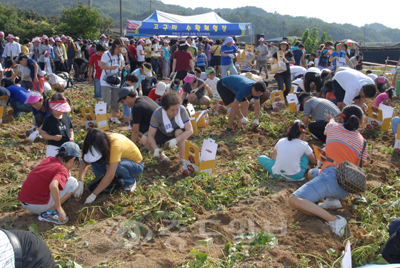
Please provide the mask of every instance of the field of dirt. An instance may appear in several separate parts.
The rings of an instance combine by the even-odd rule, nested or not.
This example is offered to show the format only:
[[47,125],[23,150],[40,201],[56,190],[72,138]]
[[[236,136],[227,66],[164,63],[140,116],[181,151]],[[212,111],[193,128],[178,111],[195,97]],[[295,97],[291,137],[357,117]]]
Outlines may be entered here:
[[[343,249],[343,239],[332,233],[327,225],[319,218],[308,216],[293,209],[288,204],[288,197],[305,182],[287,182],[271,180],[265,181],[250,198],[236,200],[221,211],[200,210],[196,214],[196,221],[191,225],[162,232],[159,223],[150,223],[140,232],[144,237],[148,231],[153,233],[150,240],[138,247],[122,247],[118,244],[122,236],[119,232],[129,220],[131,211],[125,211],[113,218],[102,212],[110,206],[123,203],[121,196],[100,195],[88,210],[84,202],[90,193],[86,190],[81,200],[71,198],[63,206],[70,219],[67,226],[75,226],[74,236],[81,237],[80,242],[85,241],[89,246],[67,245],[61,240],[49,238],[48,235],[57,231],[51,223],[37,221],[37,216],[25,210],[19,205],[6,211],[1,211],[0,226],[13,229],[28,230],[32,223],[37,224],[39,231],[49,239],[48,243],[58,248],[65,248],[65,254],[76,256],[75,262],[89,268],[103,263],[111,262],[115,264],[106,267],[175,267],[189,260],[189,252],[195,248],[217,259],[223,258],[222,248],[237,235],[244,232],[270,232],[274,233],[280,245],[272,249],[261,251],[253,261],[260,267],[302,267],[298,253],[315,255],[325,260],[330,260],[327,250],[331,248],[340,253]],[[199,142],[206,135],[219,143],[215,171],[216,176],[222,176],[235,170],[234,166],[226,165],[244,154],[255,169],[262,170],[257,161],[257,157],[262,153],[269,154],[280,137],[271,136],[267,131],[260,129],[247,129],[232,135],[242,135],[241,143],[226,142],[225,126],[218,127],[214,123],[214,115],[210,115],[208,128],[201,130],[200,136],[192,136],[190,140]],[[44,159],[46,144],[44,140],[38,139],[33,143],[28,142],[25,132],[32,125],[28,120],[19,122],[8,113],[0,126],[2,140],[7,140],[13,144],[0,152],[0,163],[14,163],[13,169],[19,178],[16,182],[8,183],[5,170],[0,170],[2,187],[1,194],[7,193],[9,187],[15,187],[22,184],[25,178],[34,167]],[[372,187],[382,183],[391,184],[393,179],[387,174],[399,173],[399,157],[388,153],[384,149],[394,145],[394,136],[391,130],[387,133],[364,129],[361,131],[369,144],[368,162],[365,166],[368,170],[368,186]],[[152,183],[156,175],[164,175],[167,181],[178,182],[183,178],[179,165],[179,158],[176,153],[169,163],[161,165],[146,165],[141,182]],[[351,197],[341,200],[344,208],[331,212],[344,216],[350,221],[357,221],[357,211],[353,211]],[[273,123],[285,125],[288,117],[282,112],[272,112],[270,100],[264,106],[264,112],[269,114]],[[81,129],[84,124],[80,113],[73,113],[72,120],[76,131]],[[111,124],[111,131],[117,131],[128,135],[127,127]],[[88,100],[94,106],[91,93],[70,99],[77,101]],[[358,231],[358,224],[348,224],[347,237]],[[213,243],[207,247],[200,245],[198,240],[213,237]],[[322,143],[313,139],[307,134],[305,141],[321,147]],[[82,225],[86,219],[95,220],[94,224]],[[316,267],[316,258],[310,257],[312,267]],[[79,167],[75,167],[71,173],[77,177]],[[249,262],[239,267],[250,267],[253,262]],[[88,84],[81,84],[82,89],[87,90]],[[244,177],[249,181],[253,178]],[[145,148],[140,149],[145,154]]]

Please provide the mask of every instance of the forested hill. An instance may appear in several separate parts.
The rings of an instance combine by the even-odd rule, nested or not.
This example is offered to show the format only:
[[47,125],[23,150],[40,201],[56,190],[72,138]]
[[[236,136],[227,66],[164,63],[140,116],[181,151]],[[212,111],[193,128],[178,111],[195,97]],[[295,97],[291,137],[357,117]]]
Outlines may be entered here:
[[[214,11],[218,13],[225,19],[232,22],[252,22],[256,33],[264,34],[266,38],[275,38],[283,35],[288,36],[292,35],[301,36],[307,27],[310,31],[316,26],[321,34],[326,26],[327,28],[327,34],[332,36],[332,40],[336,40],[348,38],[358,41],[364,40],[364,27],[359,27],[348,24],[328,23],[316,18],[302,17],[295,17],[274,13],[270,13],[260,8],[252,6],[247,6],[234,9],[215,9]],[[140,0],[122,0],[123,12],[123,21],[130,19],[141,20],[150,15],[150,3],[152,12],[157,9],[163,11],[183,15],[189,15],[202,13],[214,10],[210,8],[199,8],[193,9],[175,5],[167,5],[160,1]],[[0,3],[18,7],[22,9],[31,9],[43,15],[59,15],[62,8],[70,8],[72,5],[77,4],[77,0],[50,1],[46,0],[0,0]],[[400,30],[389,28],[381,24],[375,23],[366,25],[365,32],[365,42],[400,42]],[[119,0],[92,0],[93,7],[97,8],[100,13],[114,18],[116,26],[119,26]],[[86,4],[87,0],[82,3]]]

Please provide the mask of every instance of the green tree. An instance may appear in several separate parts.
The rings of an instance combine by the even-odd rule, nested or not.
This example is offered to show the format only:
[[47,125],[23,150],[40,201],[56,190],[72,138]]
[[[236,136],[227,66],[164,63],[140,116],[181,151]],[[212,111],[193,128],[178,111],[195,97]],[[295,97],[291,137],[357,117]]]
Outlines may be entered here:
[[59,28],[64,34],[74,37],[83,36],[86,38],[90,38],[94,39],[99,36],[102,21],[100,13],[95,9],[85,5],[79,0],[77,6],[73,5],[72,8],[68,9],[64,8],[61,13],[62,13],[61,20],[61,24]]
[[287,33],[288,36],[295,36],[297,37],[302,36],[303,32],[300,28],[296,26]]
[[103,15],[100,27],[100,33],[105,33],[103,34],[110,35],[111,33],[111,29],[114,25],[114,19],[112,17],[104,16]]
[[317,48],[318,40],[318,35],[319,35],[317,27],[314,27],[314,28],[310,35],[309,42],[307,43],[307,47],[305,44],[305,48],[307,52],[308,53],[312,53],[316,52]]
[[320,38],[319,43],[320,44],[324,44],[327,40],[327,28],[325,25],[324,30],[324,31]]

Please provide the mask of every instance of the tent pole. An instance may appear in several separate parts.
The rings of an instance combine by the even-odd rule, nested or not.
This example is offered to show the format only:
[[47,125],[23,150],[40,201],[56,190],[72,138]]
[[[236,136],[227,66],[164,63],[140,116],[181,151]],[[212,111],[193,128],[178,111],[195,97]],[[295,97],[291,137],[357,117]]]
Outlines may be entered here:
[[122,25],[122,0],[120,0],[120,36],[122,37],[123,36]]

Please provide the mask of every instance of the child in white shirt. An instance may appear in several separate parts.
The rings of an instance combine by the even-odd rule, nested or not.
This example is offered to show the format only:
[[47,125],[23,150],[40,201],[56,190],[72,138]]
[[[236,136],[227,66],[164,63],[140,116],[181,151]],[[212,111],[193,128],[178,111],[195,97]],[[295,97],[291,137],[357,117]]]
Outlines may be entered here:
[[207,67],[205,74],[207,75],[207,79],[205,80],[205,84],[209,86],[212,90],[213,94],[213,99],[215,110],[215,112],[214,113],[218,115],[219,113],[220,108],[219,101],[223,101],[222,100],[217,90],[217,83],[220,79],[216,77],[215,71],[214,68],[210,67],[208,69]]

